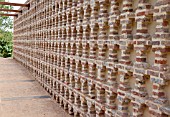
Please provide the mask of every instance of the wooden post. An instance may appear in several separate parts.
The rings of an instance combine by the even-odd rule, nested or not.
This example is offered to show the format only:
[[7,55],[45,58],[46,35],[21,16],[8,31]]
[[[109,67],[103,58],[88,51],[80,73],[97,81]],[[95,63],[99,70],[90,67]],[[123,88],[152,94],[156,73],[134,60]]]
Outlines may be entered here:
[[1,9],[0,7],[0,11],[13,12],[19,12],[20,14],[21,10],[17,10],[7,9]]
[[18,14],[0,14],[0,16],[18,16]]
[[4,5],[17,6],[25,7],[29,7],[29,4],[24,4],[16,3],[4,2],[0,2],[0,5]]

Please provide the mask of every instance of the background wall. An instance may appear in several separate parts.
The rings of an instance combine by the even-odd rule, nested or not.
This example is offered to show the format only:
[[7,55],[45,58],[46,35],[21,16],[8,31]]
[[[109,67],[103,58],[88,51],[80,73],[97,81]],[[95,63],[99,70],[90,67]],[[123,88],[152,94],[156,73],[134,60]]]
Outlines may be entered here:
[[125,117],[129,116],[140,117],[148,117],[152,116],[159,117],[168,117],[170,114],[169,101],[170,97],[169,82],[170,75],[169,68],[170,59],[169,47],[170,25],[169,16],[170,2],[167,0],[134,0],[136,1],[128,0],[62,0],[57,2],[54,0],[30,0],[31,8],[23,8],[23,13],[15,18],[14,27],[14,58],[28,68],[42,85],[66,111],[77,116],[101,117],[105,116],[109,117],[114,116]]

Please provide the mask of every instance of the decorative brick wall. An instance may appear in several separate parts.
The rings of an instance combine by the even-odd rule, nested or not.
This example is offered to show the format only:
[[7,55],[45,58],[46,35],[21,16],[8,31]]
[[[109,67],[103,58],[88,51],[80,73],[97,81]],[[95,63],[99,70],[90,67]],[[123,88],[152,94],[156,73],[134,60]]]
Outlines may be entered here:
[[30,3],[30,9],[22,8],[22,14],[15,18],[14,25],[14,58],[30,70],[40,83],[64,109],[75,116],[88,117],[127,117],[131,116],[136,117],[170,117],[170,67],[170,0],[60,0],[33,0],[28,2]]

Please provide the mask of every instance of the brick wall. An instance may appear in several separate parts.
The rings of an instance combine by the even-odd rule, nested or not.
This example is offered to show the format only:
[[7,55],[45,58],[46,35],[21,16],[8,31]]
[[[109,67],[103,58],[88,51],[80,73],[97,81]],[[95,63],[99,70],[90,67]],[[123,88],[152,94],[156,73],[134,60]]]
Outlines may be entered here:
[[14,25],[14,58],[21,63],[31,71],[35,77],[40,83],[64,109],[75,116],[102,117],[126,117],[130,116],[137,117],[169,117],[170,115],[170,65],[170,0],[63,0],[59,1],[53,0],[30,0],[30,8],[22,8],[22,14],[15,18]]

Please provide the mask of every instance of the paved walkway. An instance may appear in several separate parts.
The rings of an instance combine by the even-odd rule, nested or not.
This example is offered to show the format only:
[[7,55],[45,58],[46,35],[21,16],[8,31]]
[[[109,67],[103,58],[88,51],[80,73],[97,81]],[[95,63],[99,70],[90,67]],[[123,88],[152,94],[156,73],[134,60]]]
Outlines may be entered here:
[[69,117],[64,110],[60,108],[58,104],[53,101],[45,90],[40,86],[38,82],[36,82],[29,72],[22,66],[14,60],[12,59],[6,59],[0,58],[0,117]]

